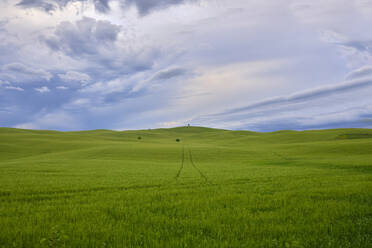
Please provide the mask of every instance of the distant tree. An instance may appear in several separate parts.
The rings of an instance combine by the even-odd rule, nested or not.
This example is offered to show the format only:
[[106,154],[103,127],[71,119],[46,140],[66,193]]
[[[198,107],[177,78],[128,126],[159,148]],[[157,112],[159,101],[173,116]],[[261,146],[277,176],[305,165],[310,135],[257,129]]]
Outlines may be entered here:
[[177,137],[176,142],[180,142],[180,139],[178,138]]
[[138,136],[138,140],[141,140],[143,138],[140,136]]

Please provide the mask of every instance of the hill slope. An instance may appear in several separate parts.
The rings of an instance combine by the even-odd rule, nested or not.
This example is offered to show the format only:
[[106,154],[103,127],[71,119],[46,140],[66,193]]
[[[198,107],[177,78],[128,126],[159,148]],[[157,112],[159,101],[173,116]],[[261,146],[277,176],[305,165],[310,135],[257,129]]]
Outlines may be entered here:
[[372,243],[370,232],[372,224],[372,129],[347,129],[303,131],[284,131],[269,133],[221,130],[199,127],[180,127],[178,128],[129,131],[100,130],[76,132],[41,131],[0,128],[0,238],[0,247],[64,247],[217,247],[370,247]]

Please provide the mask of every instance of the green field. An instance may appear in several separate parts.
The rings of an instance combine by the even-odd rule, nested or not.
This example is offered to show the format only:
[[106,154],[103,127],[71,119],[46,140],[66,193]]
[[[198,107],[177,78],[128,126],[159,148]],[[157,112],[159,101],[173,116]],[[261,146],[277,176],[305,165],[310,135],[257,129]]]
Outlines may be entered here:
[[270,247],[351,247],[372,247],[372,129],[349,129],[306,131],[282,131],[270,133],[258,133],[246,131],[232,131],[193,127],[118,132],[105,130],[73,132],[40,131],[0,128],[0,247]]

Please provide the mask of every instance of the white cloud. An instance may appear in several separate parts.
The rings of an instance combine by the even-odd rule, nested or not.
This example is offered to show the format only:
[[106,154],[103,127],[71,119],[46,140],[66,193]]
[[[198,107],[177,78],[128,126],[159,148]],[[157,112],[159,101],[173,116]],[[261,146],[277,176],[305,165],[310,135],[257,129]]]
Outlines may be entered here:
[[50,92],[50,90],[47,86],[43,86],[39,88],[35,88],[33,89],[41,93],[45,93]]
[[64,86],[57,86],[56,89],[61,90],[65,90],[70,89],[68,87]]
[[10,81],[19,82],[24,83],[22,82],[37,81],[41,80],[44,81],[49,81],[53,76],[52,74],[42,69],[36,69],[32,67],[27,66],[21,63],[12,63],[2,66],[0,73],[0,77],[4,78]]
[[98,82],[90,85],[80,90],[81,92],[86,93],[91,93],[108,94],[117,92],[121,92],[127,89],[130,84],[129,80],[127,78],[123,77],[121,78],[117,78],[113,80],[111,80],[107,82]]
[[[285,88],[285,84],[289,79],[277,74],[277,71],[290,67],[292,62],[285,60],[273,60],[271,61],[259,61],[239,63],[235,63],[226,65],[202,67],[195,71],[195,76],[183,82],[183,86],[177,94],[178,98],[174,100],[173,104],[182,106],[194,114],[203,112],[218,111],[227,106],[239,106],[246,103],[248,99],[256,99],[261,96],[266,96],[269,90]],[[202,110],[199,106],[203,106]]]
[[[267,130],[271,128],[302,128],[307,125],[325,125],[327,120],[337,126],[338,121],[349,123],[367,114],[359,110],[370,103],[367,84],[353,84],[335,85],[345,79],[358,79],[370,77],[369,68],[372,64],[372,36],[370,29],[372,22],[372,4],[370,0],[297,0],[279,0],[275,1],[245,0],[198,1],[199,4],[190,4],[194,0],[160,1],[126,1],[126,6],[122,6],[123,1],[63,0],[20,0],[18,6],[10,1],[0,1],[0,8],[3,14],[0,18],[0,68],[1,92],[0,107],[17,106],[18,110],[12,112],[13,120],[9,115],[0,117],[1,123],[31,123],[43,128],[57,127],[47,122],[33,121],[31,117],[40,118],[50,113],[63,113],[76,117],[72,113],[78,112],[82,122],[76,122],[75,128],[132,128],[171,125],[201,115],[224,112],[221,116],[209,118],[205,125],[219,125]],[[57,89],[53,98],[32,94],[34,90],[44,93]],[[5,88],[24,89],[24,94],[15,94]],[[246,110],[226,115],[225,110],[237,110],[251,106]],[[43,109],[43,114],[34,114]],[[352,115],[352,108],[358,114]]]
[[184,122],[175,121],[171,121],[169,122],[165,122],[159,123],[160,126],[166,128],[181,126],[185,125]]
[[19,91],[24,91],[24,89],[20,87],[14,86],[5,86],[5,89]]
[[79,127],[79,121],[77,117],[69,113],[62,111],[55,111],[57,112],[45,113],[41,113],[34,116],[34,120],[30,122],[17,124],[13,126],[17,128],[32,129],[43,129],[66,130],[66,129],[70,130],[75,129]]
[[14,126],[14,128],[25,129],[40,129],[40,127],[33,123],[21,123],[23,124],[18,124]]
[[91,77],[87,74],[79,72],[73,71],[69,71],[64,74],[58,74],[58,75],[63,81],[68,82],[78,82],[82,84],[83,86],[87,84],[88,84],[91,79]]
[[2,87],[9,90],[21,91],[25,91],[24,90],[23,88],[11,85],[8,81],[1,81],[0,79],[0,87]]
[[7,81],[4,81],[0,80],[0,86],[9,85],[11,84]]
[[71,105],[80,106],[86,106],[90,104],[90,99],[84,98],[79,98],[81,99],[77,99],[72,102]]

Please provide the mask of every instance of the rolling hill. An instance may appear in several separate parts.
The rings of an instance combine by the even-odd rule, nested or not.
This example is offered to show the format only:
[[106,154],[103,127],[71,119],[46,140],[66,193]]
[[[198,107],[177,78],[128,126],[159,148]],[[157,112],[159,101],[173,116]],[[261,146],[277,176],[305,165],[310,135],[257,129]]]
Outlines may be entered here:
[[130,131],[97,130],[74,132],[65,132],[0,128],[0,247],[351,247],[372,247],[372,129],[345,129],[302,131],[283,131],[268,133],[223,130],[200,127],[177,127],[179,128]]

